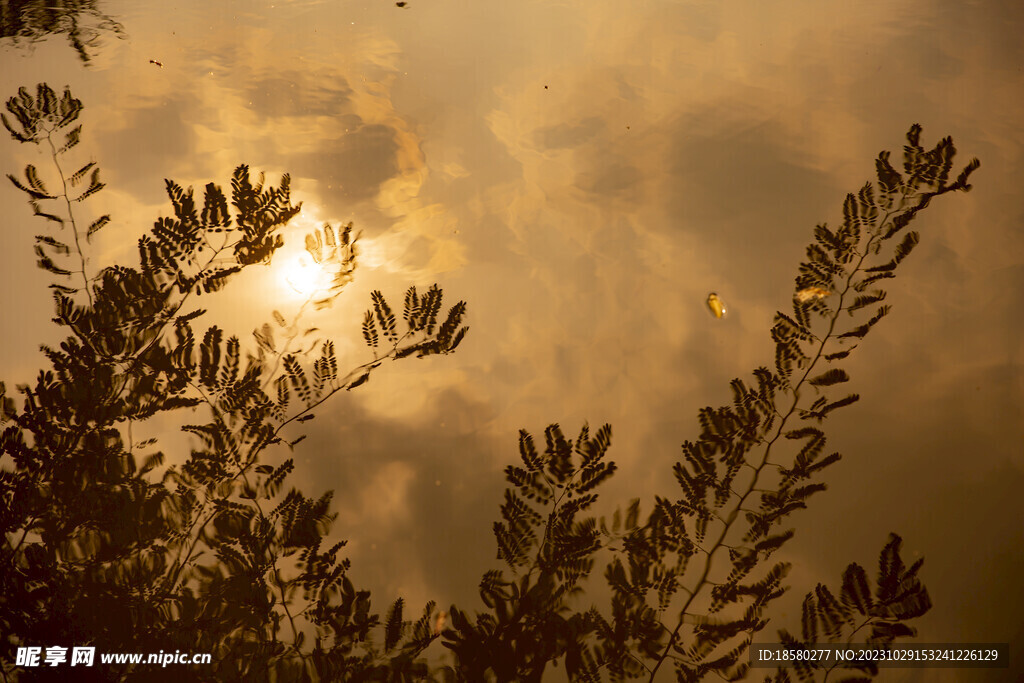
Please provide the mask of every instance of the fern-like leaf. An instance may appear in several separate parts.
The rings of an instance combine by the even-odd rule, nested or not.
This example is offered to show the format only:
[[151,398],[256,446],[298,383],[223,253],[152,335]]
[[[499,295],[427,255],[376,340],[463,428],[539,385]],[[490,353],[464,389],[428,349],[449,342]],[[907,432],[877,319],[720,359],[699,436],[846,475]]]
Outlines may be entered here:
[[393,343],[397,342],[398,337],[396,329],[396,319],[390,307],[379,290],[374,290],[371,295],[373,306],[377,321],[385,337],[389,342]]
[[832,368],[821,374],[808,380],[808,383],[813,386],[831,386],[840,383],[849,381],[849,376],[844,370],[837,368]]
[[388,612],[385,623],[385,635],[384,646],[385,652],[390,652],[397,645],[403,634],[403,599],[399,597],[394,602]]
[[379,338],[372,310],[367,310],[362,325],[362,332],[365,343],[372,348],[376,348],[379,342]]

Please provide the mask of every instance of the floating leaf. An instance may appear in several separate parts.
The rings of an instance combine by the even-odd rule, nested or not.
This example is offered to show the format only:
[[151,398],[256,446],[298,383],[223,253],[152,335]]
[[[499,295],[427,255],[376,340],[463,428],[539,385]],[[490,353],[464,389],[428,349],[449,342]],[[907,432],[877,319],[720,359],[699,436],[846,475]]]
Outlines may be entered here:
[[796,294],[796,299],[802,303],[817,299],[821,299],[832,295],[834,293],[825,288],[816,286],[812,286],[799,290]]
[[724,302],[722,300],[714,291],[707,296],[706,305],[713,316],[719,319],[724,318],[727,314],[727,309]]

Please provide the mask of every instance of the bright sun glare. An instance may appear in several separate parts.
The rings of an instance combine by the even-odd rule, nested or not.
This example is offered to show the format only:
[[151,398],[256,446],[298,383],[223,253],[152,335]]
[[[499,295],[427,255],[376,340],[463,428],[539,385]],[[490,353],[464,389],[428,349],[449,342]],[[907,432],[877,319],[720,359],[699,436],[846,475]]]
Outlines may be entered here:
[[302,254],[283,263],[280,272],[280,276],[284,284],[290,289],[300,295],[307,296],[323,288],[325,276],[323,268],[317,264],[306,254]]
[[[325,224],[308,218],[297,223],[292,234],[298,237],[273,257],[273,281],[277,289],[286,295],[299,300],[305,299],[320,292],[325,293],[330,290],[333,283],[334,271],[330,262],[325,265],[316,263],[310,254],[301,246],[303,234],[316,230],[315,226]],[[360,236],[358,246],[358,262],[362,268],[377,268],[387,264],[392,270],[394,259],[387,259],[388,248],[378,240]]]

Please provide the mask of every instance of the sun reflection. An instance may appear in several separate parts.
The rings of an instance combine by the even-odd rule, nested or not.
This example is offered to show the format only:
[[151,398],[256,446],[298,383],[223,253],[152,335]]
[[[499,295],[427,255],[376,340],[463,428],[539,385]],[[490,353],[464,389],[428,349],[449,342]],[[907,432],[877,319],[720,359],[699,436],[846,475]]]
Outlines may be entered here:
[[279,276],[283,284],[299,295],[309,296],[328,287],[328,275],[323,267],[313,261],[308,254],[304,253],[285,260],[281,265]]

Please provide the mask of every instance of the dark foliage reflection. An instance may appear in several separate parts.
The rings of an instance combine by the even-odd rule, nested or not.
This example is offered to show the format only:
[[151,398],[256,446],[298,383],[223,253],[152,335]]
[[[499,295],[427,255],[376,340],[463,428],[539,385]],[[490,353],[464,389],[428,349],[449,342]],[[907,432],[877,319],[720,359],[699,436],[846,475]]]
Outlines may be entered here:
[[101,44],[103,35],[109,33],[120,38],[124,37],[123,25],[98,9],[96,0],[0,0],[0,38],[12,38],[15,44],[33,44],[53,34],[65,34],[83,63],[88,64]]

